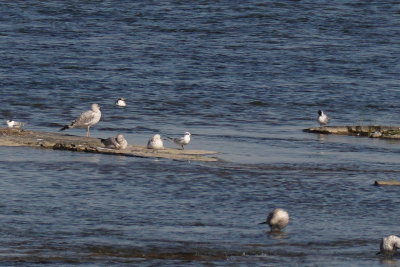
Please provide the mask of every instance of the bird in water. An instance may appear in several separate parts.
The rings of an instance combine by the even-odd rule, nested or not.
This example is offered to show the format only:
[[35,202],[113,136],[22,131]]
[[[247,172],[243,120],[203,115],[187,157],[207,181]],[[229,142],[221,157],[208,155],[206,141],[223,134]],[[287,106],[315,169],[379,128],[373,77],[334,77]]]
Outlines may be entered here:
[[164,149],[163,142],[160,135],[158,134],[156,134],[149,140],[147,144],[147,148],[152,149]]
[[319,110],[318,112],[319,116],[318,117],[318,121],[321,127],[327,125],[330,119],[322,110]]
[[68,125],[66,125],[59,130],[61,131],[72,128],[87,128],[86,135],[88,138],[90,135],[90,127],[96,124],[100,121],[101,115],[100,106],[97,104],[92,104],[91,106],[91,110],[82,113],[78,118],[73,121]]
[[400,249],[400,237],[394,235],[390,235],[388,236],[383,238],[380,244],[380,252],[377,253],[379,254],[394,254],[399,247]]
[[283,209],[279,208],[275,208],[271,213],[270,212],[265,222],[259,223],[262,224],[267,224],[271,227],[271,232],[278,232],[280,231],[288,225],[289,221],[289,216],[288,212]]
[[126,98],[118,98],[116,102],[115,103],[117,106],[124,107],[127,105],[125,99]]
[[115,149],[120,150],[118,149],[123,149],[127,148],[128,144],[127,140],[126,140],[122,134],[118,134],[116,137],[112,137],[105,139],[101,139],[101,142],[108,148]]
[[181,146],[182,150],[184,150],[184,146],[188,144],[189,144],[189,143],[191,139],[191,134],[189,132],[185,132],[183,137],[175,138],[168,138],[171,140],[176,144],[180,146]]
[[26,124],[22,122],[19,122],[11,120],[7,120],[6,122],[8,126],[8,128],[18,128],[18,129],[23,127]]

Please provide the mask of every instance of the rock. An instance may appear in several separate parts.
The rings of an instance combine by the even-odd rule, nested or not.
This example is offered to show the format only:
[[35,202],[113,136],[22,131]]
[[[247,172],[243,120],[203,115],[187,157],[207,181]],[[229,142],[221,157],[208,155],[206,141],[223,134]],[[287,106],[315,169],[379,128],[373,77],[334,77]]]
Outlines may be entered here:
[[171,148],[167,148],[157,151],[149,150],[146,146],[134,145],[128,145],[127,149],[121,150],[109,149],[105,147],[100,138],[76,136],[57,133],[32,131],[12,128],[0,128],[0,146],[16,146],[39,147],[47,149],[66,150],[82,152],[86,152],[127,156],[138,157],[166,158],[176,160],[185,160],[209,162],[214,162],[219,160],[219,158],[208,156],[219,153],[214,151],[196,150],[180,150]]
[[375,181],[374,185],[379,186],[400,186],[400,181],[392,180],[388,180],[386,181]]
[[333,134],[355,136],[362,136],[375,138],[392,139],[400,139],[400,128],[397,126],[353,126],[332,126],[314,127],[302,130],[309,133],[329,134]]

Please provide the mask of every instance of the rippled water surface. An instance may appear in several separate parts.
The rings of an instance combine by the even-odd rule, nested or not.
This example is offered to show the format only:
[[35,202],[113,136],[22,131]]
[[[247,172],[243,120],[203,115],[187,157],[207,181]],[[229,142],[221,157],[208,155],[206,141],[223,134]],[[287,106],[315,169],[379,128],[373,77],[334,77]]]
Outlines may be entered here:
[[[374,180],[400,179],[400,142],[356,137],[308,134],[301,130],[316,125],[317,109],[323,109],[332,118],[331,125],[399,125],[400,7],[397,1],[320,1],[75,1],[7,1],[0,4],[0,118],[27,122],[26,129],[54,132],[90,107],[90,103],[100,103],[103,114],[101,122],[92,128],[92,136],[104,138],[123,133],[131,144],[145,144],[151,135],[178,136],[189,130],[193,135],[188,148],[219,151],[219,163],[206,163],[90,154],[17,147],[0,147],[0,266],[32,266],[46,264],[57,266],[83,265],[88,266],[132,265],[145,266],[378,266],[383,265],[400,266],[400,256],[385,258],[376,255],[382,236],[399,233],[399,187],[373,187]],[[259,225],[274,207],[286,208],[292,217],[289,226],[281,234],[270,234],[264,225]],[[113,105],[118,97],[125,97],[129,103],[125,109]],[[84,135],[84,129],[70,129],[69,134]]]

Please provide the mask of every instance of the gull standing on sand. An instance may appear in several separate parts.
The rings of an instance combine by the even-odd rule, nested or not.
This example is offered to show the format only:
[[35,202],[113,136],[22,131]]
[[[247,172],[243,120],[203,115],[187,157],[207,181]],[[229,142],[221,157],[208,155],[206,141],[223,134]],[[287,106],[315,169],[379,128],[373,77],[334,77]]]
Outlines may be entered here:
[[123,149],[127,148],[128,144],[128,143],[122,134],[118,134],[116,137],[112,137],[105,139],[101,139],[101,141],[107,148],[118,149]]
[[329,121],[330,118],[321,110],[319,110],[318,113],[319,114],[318,118],[318,122],[319,122],[321,127],[327,125]]
[[125,99],[126,98],[118,98],[116,102],[115,103],[117,106],[124,107],[127,105]]
[[390,235],[388,236],[383,238],[380,244],[380,252],[377,253],[379,254],[394,254],[399,247],[400,249],[400,237],[394,235]]
[[156,134],[148,141],[147,146],[148,149],[164,149],[163,142],[160,135],[158,134]]
[[25,124],[26,123],[20,122],[19,122],[11,120],[7,120],[6,122],[8,126],[8,128],[22,128]]
[[288,225],[289,221],[289,216],[288,212],[283,209],[279,208],[276,208],[269,214],[265,222],[259,224],[268,224],[270,227],[272,232],[278,232],[280,231]]
[[189,143],[191,139],[190,137],[191,135],[189,132],[185,132],[184,136],[183,137],[175,138],[174,139],[168,138],[170,139],[176,144],[180,146],[181,146],[182,150],[184,149],[184,145],[190,144]]
[[66,125],[62,128],[59,130],[62,131],[71,128],[87,128],[86,135],[88,138],[90,135],[90,127],[96,124],[100,121],[101,115],[100,106],[97,104],[92,104],[91,106],[91,110],[82,113],[78,118],[71,122],[71,124],[67,125]]

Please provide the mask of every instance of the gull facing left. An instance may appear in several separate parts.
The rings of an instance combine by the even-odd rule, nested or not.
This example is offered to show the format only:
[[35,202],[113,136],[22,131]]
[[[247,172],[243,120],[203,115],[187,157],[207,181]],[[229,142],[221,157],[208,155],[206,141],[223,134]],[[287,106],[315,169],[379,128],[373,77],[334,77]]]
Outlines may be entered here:
[[9,128],[22,128],[25,124],[26,123],[20,122],[19,122],[11,120],[7,120],[6,122]]
[[87,128],[86,135],[88,138],[90,135],[90,127],[96,124],[100,121],[101,115],[100,106],[97,104],[92,104],[91,106],[91,110],[82,113],[78,118],[73,121],[68,125],[66,125],[59,130],[61,131],[72,128]]
[[288,212],[283,209],[279,208],[276,208],[269,214],[265,222],[259,224],[268,224],[270,227],[272,232],[278,232],[280,231],[288,225],[289,221],[289,216]]
[[115,103],[117,106],[124,107],[127,105],[125,99],[126,98],[118,98],[116,102]]

